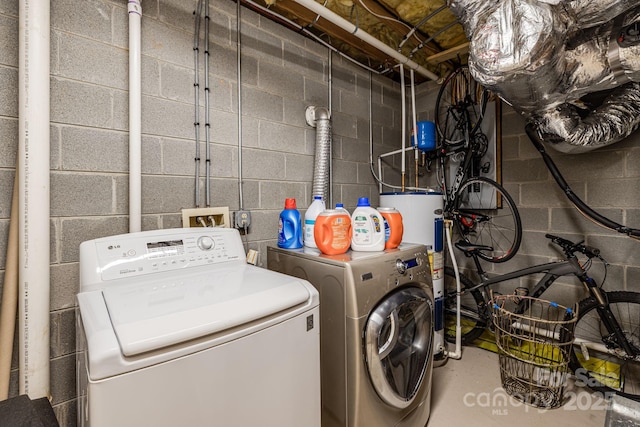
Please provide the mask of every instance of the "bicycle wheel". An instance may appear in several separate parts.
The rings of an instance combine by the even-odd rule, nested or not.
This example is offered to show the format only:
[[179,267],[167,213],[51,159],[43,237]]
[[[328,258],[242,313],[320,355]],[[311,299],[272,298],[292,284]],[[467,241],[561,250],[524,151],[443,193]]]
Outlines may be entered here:
[[631,292],[620,291],[607,293],[610,308],[626,337],[633,349],[633,354],[628,354],[615,342],[615,338],[607,332],[598,313],[598,303],[592,296],[579,303],[578,312],[578,318],[574,332],[575,340],[569,366],[575,373],[578,383],[582,383],[597,392],[606,393],[615,392],[625,397],[640,401],[640,294]]
[[441,141],[446,145],[457,145],[466,141],[467,131],[469,136],[473,135],[480,126],[486,107],[488,92],[484,90],[472,77],[467,66],[461,66],[452,71],[445,79],[440,89],[436,100],[435,113],[435,125]]
[[504,262],[512,258],[519,248],[522,236],[522,228],[520,216],[514,201],[504,188],[494,181],[485,177],[477,177],[469,179],[463,183],[458,191],[454,204],[453,218],[461,238],[470,244],[482,245],[492,247],[493,251],[482,251],[478,253],[481,258],[494,263]]
[[[462,295],[461,300],[461,329],[462,337],[461,341],[463,345],[469,344],[481,336],[488,325],[486,304],[480,290],[473,290]],[[445,267],[444,286],[444,319],[445,337],[447,341],[455,343],[455,339],[457,320],[456,316],[457,310],[457,304],[456,300],[457,288],[454,269],[450,267]],[[467,277],[460,272],[461,289],[469,289],[474,286],[473,282]]]

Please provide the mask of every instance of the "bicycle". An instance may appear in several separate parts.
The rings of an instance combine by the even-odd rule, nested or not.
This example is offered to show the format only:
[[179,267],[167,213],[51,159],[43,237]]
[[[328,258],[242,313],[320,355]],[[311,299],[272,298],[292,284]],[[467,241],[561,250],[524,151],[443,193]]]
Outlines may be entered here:
[[[491,315],[488,308],[489,300],[488,292],[492,286],[509,280],[530,277],[535,274],[544,275],[528,292],[521,292],[530,288],[516,287],[516,294],[538,298],[548,290],[559,277],[574,275],[583,283],[590,295],[578,303],[578,317],[574,332],[574,343],[568,366],[590,389],[604,394],[613,392],[635,400],[640,400],[640,293],[624,291],[605,291],[602,286],[606,278],[606,261],[602,258],[598,249],[585,245],[581,242],[576,243],[547,233],[546,237],[561,248],[565,256],[563,260],[528,267],[511,272],[490,277],[479,262],[479,254],[490,249],[462,241],[454,245],[473,261],[480,279],[477,284],[460,272],[461,292],[460,314],[462,326],[462,344],[469,344],[479,337],[491,324]],[[455,332],[450,326],[456,322],[456,290],[455,272],[448,266],[445,270],[445,336],[448,341],[455,342]],[[594,258],[603,262],[605,274],[601,286],[588,273]],[[527,299],[523,299],[513,312],[519,315],[525,311]],[[576,254],[583,254],[587,261],[581,262]]]
[[[482,259],[496,263],[507,261],[515,255],[521,242],[522,228],[519,213],[513,200],[503,187],[492,179],[480,176],[480,171],[488,171],[489,165],[480,165],[480,160],[487,150],[488,140],[480,128],[488,100],[488,92],[475,82],[469,73],[468,67],[462,66],[450,73],[443,83],[437,96],[435,124],[439,143],[435,150],[428,154],[429,163],[435,159],[439,160],[441,186],[445,196],[444,213],[446,219],[452,219],[461,238],[471,244],[490,246],[492,250],[478,254]],[[446,162],[453,156],[457,157],[461,160],[450,188],[447,183]]]

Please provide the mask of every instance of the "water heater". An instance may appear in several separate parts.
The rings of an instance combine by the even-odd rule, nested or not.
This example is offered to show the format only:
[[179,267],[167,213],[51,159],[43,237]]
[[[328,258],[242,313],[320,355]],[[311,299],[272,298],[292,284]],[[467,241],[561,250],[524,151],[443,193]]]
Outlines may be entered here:
[[394,207],[401,213],[404,231],[402,241],[404,243],[417,243],[426,245],[429,251],[429,256],[432,278],[435,307],[434,320],[434,358],[439,359],[445,356],[444,326],[444,269],[443,236],[444,232],[443,217],[443,208],[444,200],[442,192],[389,192],[380,194],[380,207]]
[[436,219],[442,220],[443,214],[443,204],[444,200],[441,192],[388,192],[380,194],[380,207],[394,207],[401,213],[403,220],[403,224],[404,230],[402,242],[424,244],[431,250],[440,251],[439,245],[442,243],[441,226],[440,231],[436,231]]

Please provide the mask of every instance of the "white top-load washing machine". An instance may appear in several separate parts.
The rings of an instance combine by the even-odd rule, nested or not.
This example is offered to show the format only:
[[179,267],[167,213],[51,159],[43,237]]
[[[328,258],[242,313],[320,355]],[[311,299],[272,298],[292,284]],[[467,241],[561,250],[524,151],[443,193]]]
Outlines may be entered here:
[[324,255],[317,250],[308,248],[292,250],[268,247],[268,268],[310,281],[320,293],[321,375],[322,427],[424,427],[429,419],[433,358],[434,308],[430,269],[426,245],[401,244],[398,248],[379,252],[360,252],[352,251],[339,255]]
[[251,426],[293,427],[320,426],[320,407],[318,291],[306,281],[247,264],[238,230],[217,228],[192,228],[143,232],[108,237],[85,242],[80,245],[80,291],[78,295],[78,417],[80,426],[191,426]]

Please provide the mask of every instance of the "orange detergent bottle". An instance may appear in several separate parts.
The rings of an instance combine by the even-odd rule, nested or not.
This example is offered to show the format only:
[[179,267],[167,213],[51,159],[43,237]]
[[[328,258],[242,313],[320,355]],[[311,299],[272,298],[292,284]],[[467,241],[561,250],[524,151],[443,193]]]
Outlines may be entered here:
[[403,225],[402,216],[399,211],[394,208],[388,207],[379,207],[378,210],[384,219],[385,221],[385,249],[393,249],[398,247],[402,240],[403,234]]
[[352,235],[351,222],[350,216],[342,210],[329,209],[324,211],[317,216],[314,231],[314,236],[315,242],[318,248],[323,254],[332,255],[344,254],[350,247]]

